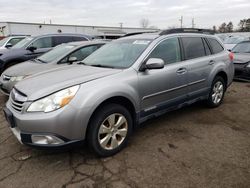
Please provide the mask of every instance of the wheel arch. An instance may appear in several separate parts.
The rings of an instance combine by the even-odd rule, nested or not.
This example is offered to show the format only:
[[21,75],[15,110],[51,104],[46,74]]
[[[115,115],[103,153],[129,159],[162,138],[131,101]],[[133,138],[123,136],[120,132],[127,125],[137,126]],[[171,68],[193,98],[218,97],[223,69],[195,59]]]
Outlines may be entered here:
[[228,77],[225,71],[221,70],[219,71],[218,71],[214,78],[217,76],[219,76],[223,78],[225,82],[226,88],[228,85]]
[[138,122],[138,119],[135,106],[132,101],[128,98],[123,96],[115,96],[108,98],[103,101],[95,108],[90,117],[87,125],[86,134],[88,134],[89,127],[90,123],[92,120],[96,112],[98,111],[104,106],[108,104],[118,104],[126,108],[130,113],[132,117],[133,123],[133,129],[135,128]]

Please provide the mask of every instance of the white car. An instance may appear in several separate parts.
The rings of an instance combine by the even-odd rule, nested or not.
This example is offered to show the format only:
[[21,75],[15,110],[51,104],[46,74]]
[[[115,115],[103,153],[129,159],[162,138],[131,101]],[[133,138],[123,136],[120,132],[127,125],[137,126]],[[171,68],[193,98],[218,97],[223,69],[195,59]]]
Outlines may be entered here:
[[250,37],[238,36],[233,36],[226,38],[223,42],[227,50],[232,50],[236,45],[237,44],[243,41],[248,40],[249,40]]
[[0,41],[0,49],[3,49],[10,48],[25,38],[27,36],[10,36],[12,37],[7,37],[1,40]]

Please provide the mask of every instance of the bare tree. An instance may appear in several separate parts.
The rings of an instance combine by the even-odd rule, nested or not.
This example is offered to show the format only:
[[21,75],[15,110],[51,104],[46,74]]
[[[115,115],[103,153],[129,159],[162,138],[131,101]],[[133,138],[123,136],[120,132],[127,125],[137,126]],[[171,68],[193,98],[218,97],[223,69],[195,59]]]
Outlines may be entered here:
[[233,23],[231,21],[227,24],[226,28],[227,32],[233,32]]
[[149,23],[150,23],[148,19],[144,18],[140,20],[140,26],[143,28],[148,28],[149,27]]

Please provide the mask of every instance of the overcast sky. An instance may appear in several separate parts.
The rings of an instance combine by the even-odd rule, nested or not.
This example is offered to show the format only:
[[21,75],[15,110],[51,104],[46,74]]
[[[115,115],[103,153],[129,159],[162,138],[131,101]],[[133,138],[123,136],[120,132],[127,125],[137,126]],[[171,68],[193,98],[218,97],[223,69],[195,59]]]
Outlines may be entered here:
[[39,0],[0,0],[1,4],[0,21],[40,22],[39,23],[45,22],[48,23],[51,18],[52,23],[65,24],[94,25],[117,26],[122,22],[124,27],[139,27],[141,19],[145,18],[149,20],[151,25],[161,28],[176,27],[180,26],[180,18],[182,14],[184,19],[183,25],[187,27],[191,27],[192,18],[196,19],[195,20],[196,27],[204,27],[208,28],[214,25],[218,25],[225,21],[226,22],[233,21],[234,25],[237,25],[240,19],[246,18],[250,18],[250,0],[211,0],[207,1],[197,0]]

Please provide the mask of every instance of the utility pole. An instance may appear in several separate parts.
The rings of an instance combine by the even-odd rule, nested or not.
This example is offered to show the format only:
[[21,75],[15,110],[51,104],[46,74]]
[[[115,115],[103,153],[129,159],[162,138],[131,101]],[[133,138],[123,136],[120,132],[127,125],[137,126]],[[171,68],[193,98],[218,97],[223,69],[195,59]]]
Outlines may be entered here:
[[179,18],[180,23],[180,27],[183,28],[183,16],[181,16],[180,20]]
[[192,18],[192,28],[195,28],[195,25],[194,18]]
[[120,25],[121,30],[123,27],[123,23],[122,22],[119,23]]

